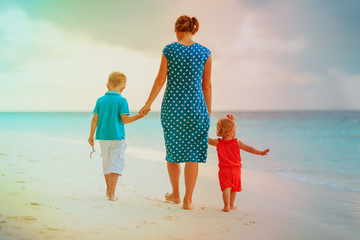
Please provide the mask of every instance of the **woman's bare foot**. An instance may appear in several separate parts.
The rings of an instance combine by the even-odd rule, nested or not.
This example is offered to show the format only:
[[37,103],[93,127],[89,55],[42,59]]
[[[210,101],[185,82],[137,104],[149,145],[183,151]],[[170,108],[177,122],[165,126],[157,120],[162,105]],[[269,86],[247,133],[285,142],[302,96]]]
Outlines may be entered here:
[[183,204],[182,208],[186,210],[191,210],[195,208],[193,207],[191,201],[185,200],[184,198],[183,203]]
[[165,199],[168,201],[172,202],[176,204],[180,203],[181,201],[180,197],[175,198],[172,192],[171,194],[167,193],[166,193],[165,195]]
[[234,206],[230,206],[231,211],[232,210],[236,210],[237,208],[237,206],[233,205]]
[[112,201],[116,201],[120,198],[116,197],[114,194],[110,194],[109,192],[108,200]]

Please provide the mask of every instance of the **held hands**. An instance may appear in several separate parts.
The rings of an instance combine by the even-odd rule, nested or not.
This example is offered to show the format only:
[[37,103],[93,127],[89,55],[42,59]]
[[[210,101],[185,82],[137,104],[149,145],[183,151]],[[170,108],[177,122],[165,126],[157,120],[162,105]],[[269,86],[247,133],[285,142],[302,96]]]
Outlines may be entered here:
[[150,106],[146,104],[141,108],[142,109],[138,112],[143,116],[146,116],[151,110]]
[[267,153],[271,150],[267,149],[263,151],[262,151],[260,155],[262,156],[267,155]]

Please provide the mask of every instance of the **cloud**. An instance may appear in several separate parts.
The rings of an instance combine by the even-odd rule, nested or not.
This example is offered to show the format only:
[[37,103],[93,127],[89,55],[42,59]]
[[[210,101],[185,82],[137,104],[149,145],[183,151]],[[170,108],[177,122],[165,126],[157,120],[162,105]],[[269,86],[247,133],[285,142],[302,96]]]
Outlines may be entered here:
[[[115,70],[124,72],[128,78],[127,88],[123,94],[128,97],[131,109],[140,108],[147,98],[142,92],[149,92],[159,64],[158,58],[151,58],[141,53],[124,48],[99,43],[85,35],[72,35],[45,21],[33,21],[21,10],[15,9],[0,13],[0,30],[4,37],[5,41],[1,48],[2,52],[6,50],[5,54],[1,54],[0,62],[12,61],[12,68],[2,70],[0,74],[0,93],[1,111],[10,111],[14,110],[21,111],[65,111],[92,110],[93,104],[106,90],[106,83],[108,74]],[[11,27],[5,23],[12,23]]]
[[[113,70],[123,71],[128,75],[129,83],[124,93],[129,101],[131,109],[138,110],[147,97],[158,70],[162,47],[175,40],[173,25],[177,17],[185,13],[200,19],[200,30],[193,39],[211,49],[213,58],[213,110],[228,110],[335,109],[360,108],[358,93],[353,90],[359,88],[358,74],[347,70],[346,64],[332,64],[340,61],[331,60],[328,54],[323,56],[319,53],[328,49],[316,42],[325,38],[316,33],[312,35],[313,31],[304,31],[306,24],[310,24],[307,19],[299,16],[309,4],[280,4],[276,1],[259,1],[252,4],[233,0],[221,1],[209,0],[205,2],[185,0],[166,3],[159,1],[152,5],[145,3],[137,12],[133,4],[127,5],[120,1],[114,2],[113,10],[107,5],[97,11],[96,6],[92,5],[85,9],[82,15],[78,14],[79,7],[77,3],[57,3],[53,6],[49,3],[42,5],[42,16],[34,16],[39,10],[26,4],[26,9],[13,8],[0,13],[0,99],[2,103],[0,110],[61,110],[66,111],[91,110],[93,102],[104,92],[107,75]],[[161,93],[152,109],[160,110]],[[63,16],[55,9],[69,9],[68,14]],[[308,9],[311,22],[316,14]],[[331,37],[329,29],[324,37]],[[328,15],[318,16],[327,20]],[[322,61],[321,67],[315,62]],[[317,53],[316,47],[323,49]],[[123,8],[117,9],[119,3]],[[314,41],[314,35],[319,38]],[[352,64],[359,63],[355,60]]]

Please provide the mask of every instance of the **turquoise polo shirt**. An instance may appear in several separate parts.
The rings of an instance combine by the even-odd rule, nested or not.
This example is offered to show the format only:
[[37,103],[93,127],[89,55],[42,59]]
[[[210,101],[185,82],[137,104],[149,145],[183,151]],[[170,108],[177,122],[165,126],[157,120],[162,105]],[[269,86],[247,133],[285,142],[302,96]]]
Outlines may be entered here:
[[125,131],[124,124],[121,119],[121,115],[130,115],[128,104],[126,99],[119,93],[115,91],[108,91],[105,95],[99,98],[96,103],[93,113],[99,115],[98,120],[96,134],[96,140],[125,140]]

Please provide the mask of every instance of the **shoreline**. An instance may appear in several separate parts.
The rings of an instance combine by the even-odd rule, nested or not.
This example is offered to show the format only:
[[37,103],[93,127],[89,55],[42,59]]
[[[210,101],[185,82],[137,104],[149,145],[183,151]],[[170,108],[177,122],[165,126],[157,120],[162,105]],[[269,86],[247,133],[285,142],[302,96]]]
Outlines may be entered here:
[[[170,188],[165,162],[147,160],[136,158],[130,152],[126,152],[126,163],[124,175],[120,177],[116,192],[121,200],[114,202],[106,200],[104,188],[105,184],[101,172],[101,162],[98,149],[96,158],[89,160],[89,149],[87,145],[59,141],[31,134],[25,135],[21,146],[17,146],[17,137],[1,132],[3,137],[0,141],[1,146],[0,163],[0,213],[0,239],[96,239],[103,238],[116,239],[124,235],[128,239],[235,239],[241,237],[252,239],[357,239],[360,223],[359,194],[318,185],[308,184],[278,176],[273,173],[246,169],[242,169],[243,192],[237,194],[236,204],[239,209],[228,213],[222,212],[222,202],[221,193],[217,178],[217,165],[201,164],[199,168],[199,175],[193,198],[195,210],[189,211],[181,209],[181,205],[165,203],[163,196]],[[184,192],[183,175],[181,175],[181,191],[182,197]]]

